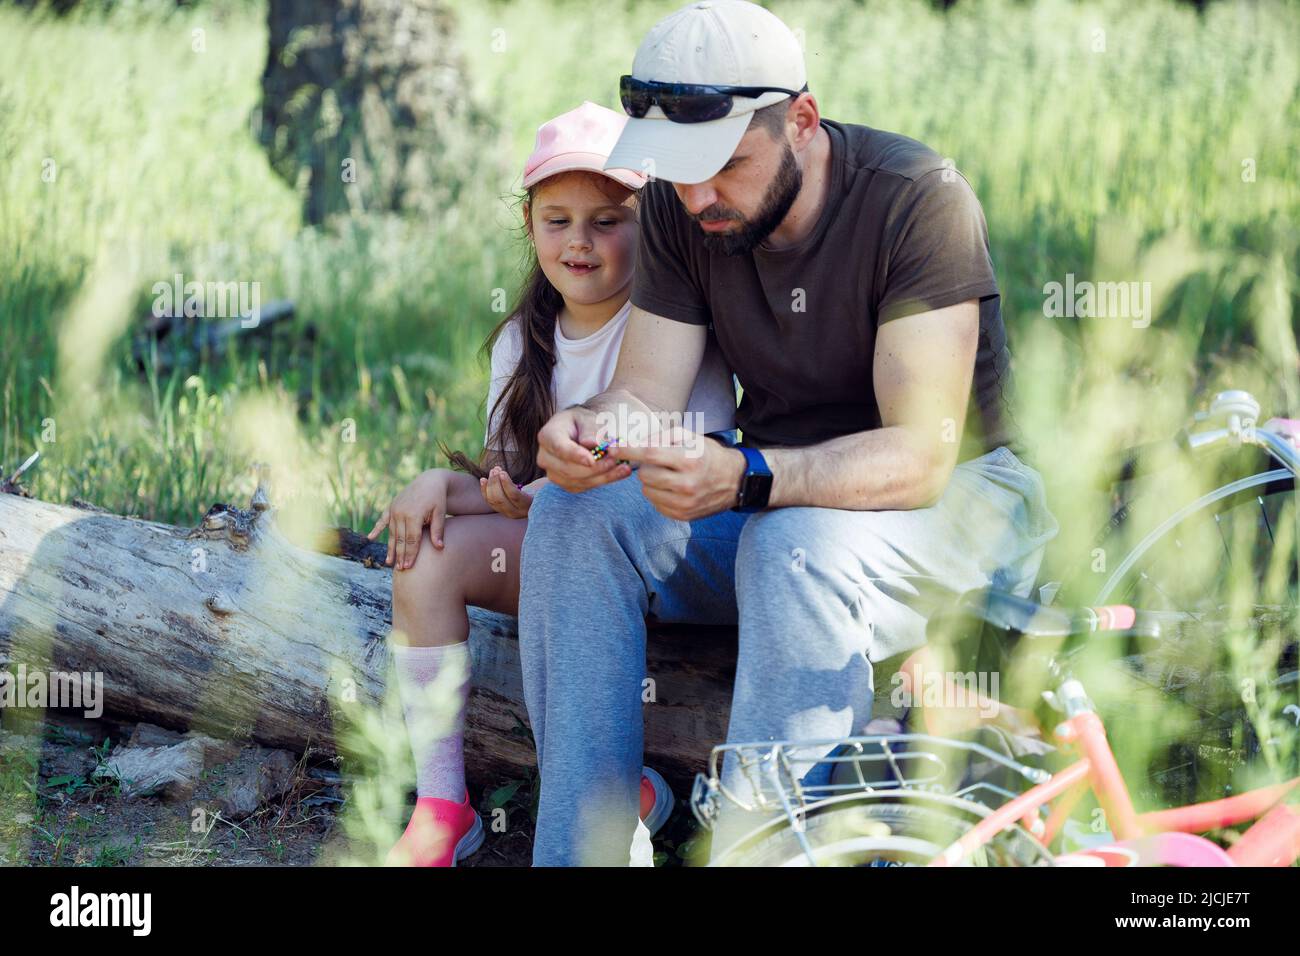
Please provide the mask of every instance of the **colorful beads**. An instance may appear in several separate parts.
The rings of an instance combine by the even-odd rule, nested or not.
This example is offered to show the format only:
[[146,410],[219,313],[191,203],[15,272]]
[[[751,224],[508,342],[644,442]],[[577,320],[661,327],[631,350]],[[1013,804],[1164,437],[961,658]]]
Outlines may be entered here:
[[605,457],[608,453],[611,447],[615,447],[618,443],[617,439],[610,439],[600,443],[592,449],[593,460],[598,461]]

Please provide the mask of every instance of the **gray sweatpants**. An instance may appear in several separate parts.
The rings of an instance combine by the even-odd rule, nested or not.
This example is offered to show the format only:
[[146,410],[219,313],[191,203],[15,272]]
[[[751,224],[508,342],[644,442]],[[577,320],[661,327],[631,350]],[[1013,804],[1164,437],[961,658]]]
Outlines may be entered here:
[[[665,518],[642,496],[638,475],[577,495],[546,485],[532,504],[522,553],[519,628],[526,702],[537,746],[542,785],[534,848],[534,865],[626,865],[636,823],[643,742],[642,691],[646,674],[645,617],[652,613],[659,621],[739,625],[739,652],[727,742],[830,738],[858,733],[869,719],[873,695],[872,664],[925,643],[925,621],[936,608],[968,589],[991,585],[1027,595],[1039,570],[1044,547],[1059,529],[1047,507],[1041,476],[1004,447],[956,466],[946,492],[933,507],[903,511],[860,511],[807,507],[780,508],[749,515],[726,512],[688,523]],[[714,836],[715,856],[740,832],[725,825],[742,814],[725,815]],[[740,794],[747,791],[734,766],[723,765],[724,784]]]

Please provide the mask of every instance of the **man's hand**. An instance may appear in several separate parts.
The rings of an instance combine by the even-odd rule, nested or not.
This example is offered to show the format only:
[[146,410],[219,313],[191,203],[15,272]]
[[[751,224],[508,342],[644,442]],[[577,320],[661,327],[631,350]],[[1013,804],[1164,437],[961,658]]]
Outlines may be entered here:
[[660,513],[675,520],[690,521],[721,512],[735,506],[741,480],[748,464],[743,452],[702,436],[675,430],[671,444],[643,446],[619,446],[616,453],[619,458],[638,464],[643,493]]
[[580,406],[557,412],[538,433],[539,449],[537,463],[551,481],[567,491],[576,493],[628,477],[632,471],[611,455],[598,460],[593,459],[592,449],[607,437],[599,434],[597,413]]

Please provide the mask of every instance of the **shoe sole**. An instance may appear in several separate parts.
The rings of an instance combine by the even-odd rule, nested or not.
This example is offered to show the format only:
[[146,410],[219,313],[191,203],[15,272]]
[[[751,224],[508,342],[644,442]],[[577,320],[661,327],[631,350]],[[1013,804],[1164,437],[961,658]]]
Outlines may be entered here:
[[484,841],[485,833],[481,818],[476,812],[470,829],[457,843],[453,856],[452,867],[456,866],[459,861],[472,855],[480,848]]
[[671,815],[675,801],[674,793],[664,778],[652,768],[643,766],[643,775],[651,781],[655,794],[655,802],[649,814],[643,821],[652,836],[665,824]]

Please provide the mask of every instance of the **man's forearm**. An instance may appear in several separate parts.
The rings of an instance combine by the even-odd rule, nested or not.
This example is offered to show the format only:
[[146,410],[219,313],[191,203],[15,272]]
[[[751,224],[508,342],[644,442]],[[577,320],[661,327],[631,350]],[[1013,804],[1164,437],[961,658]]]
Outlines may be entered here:
[[904,427],[894,426],[846,435],[811,446],[760,448],[774,476],[768,507],[812,506],[856,510],[908,510],[932,505],[941,496],[952,470],[933,445],[919,440]]
[[582,402],[580,406],[600,414],[618,415],[621,407],[626,409],[628,413],[634,412],[638,414],[656,414],[664,410],[655,408],[644,401],[625,388],[611,388]]

